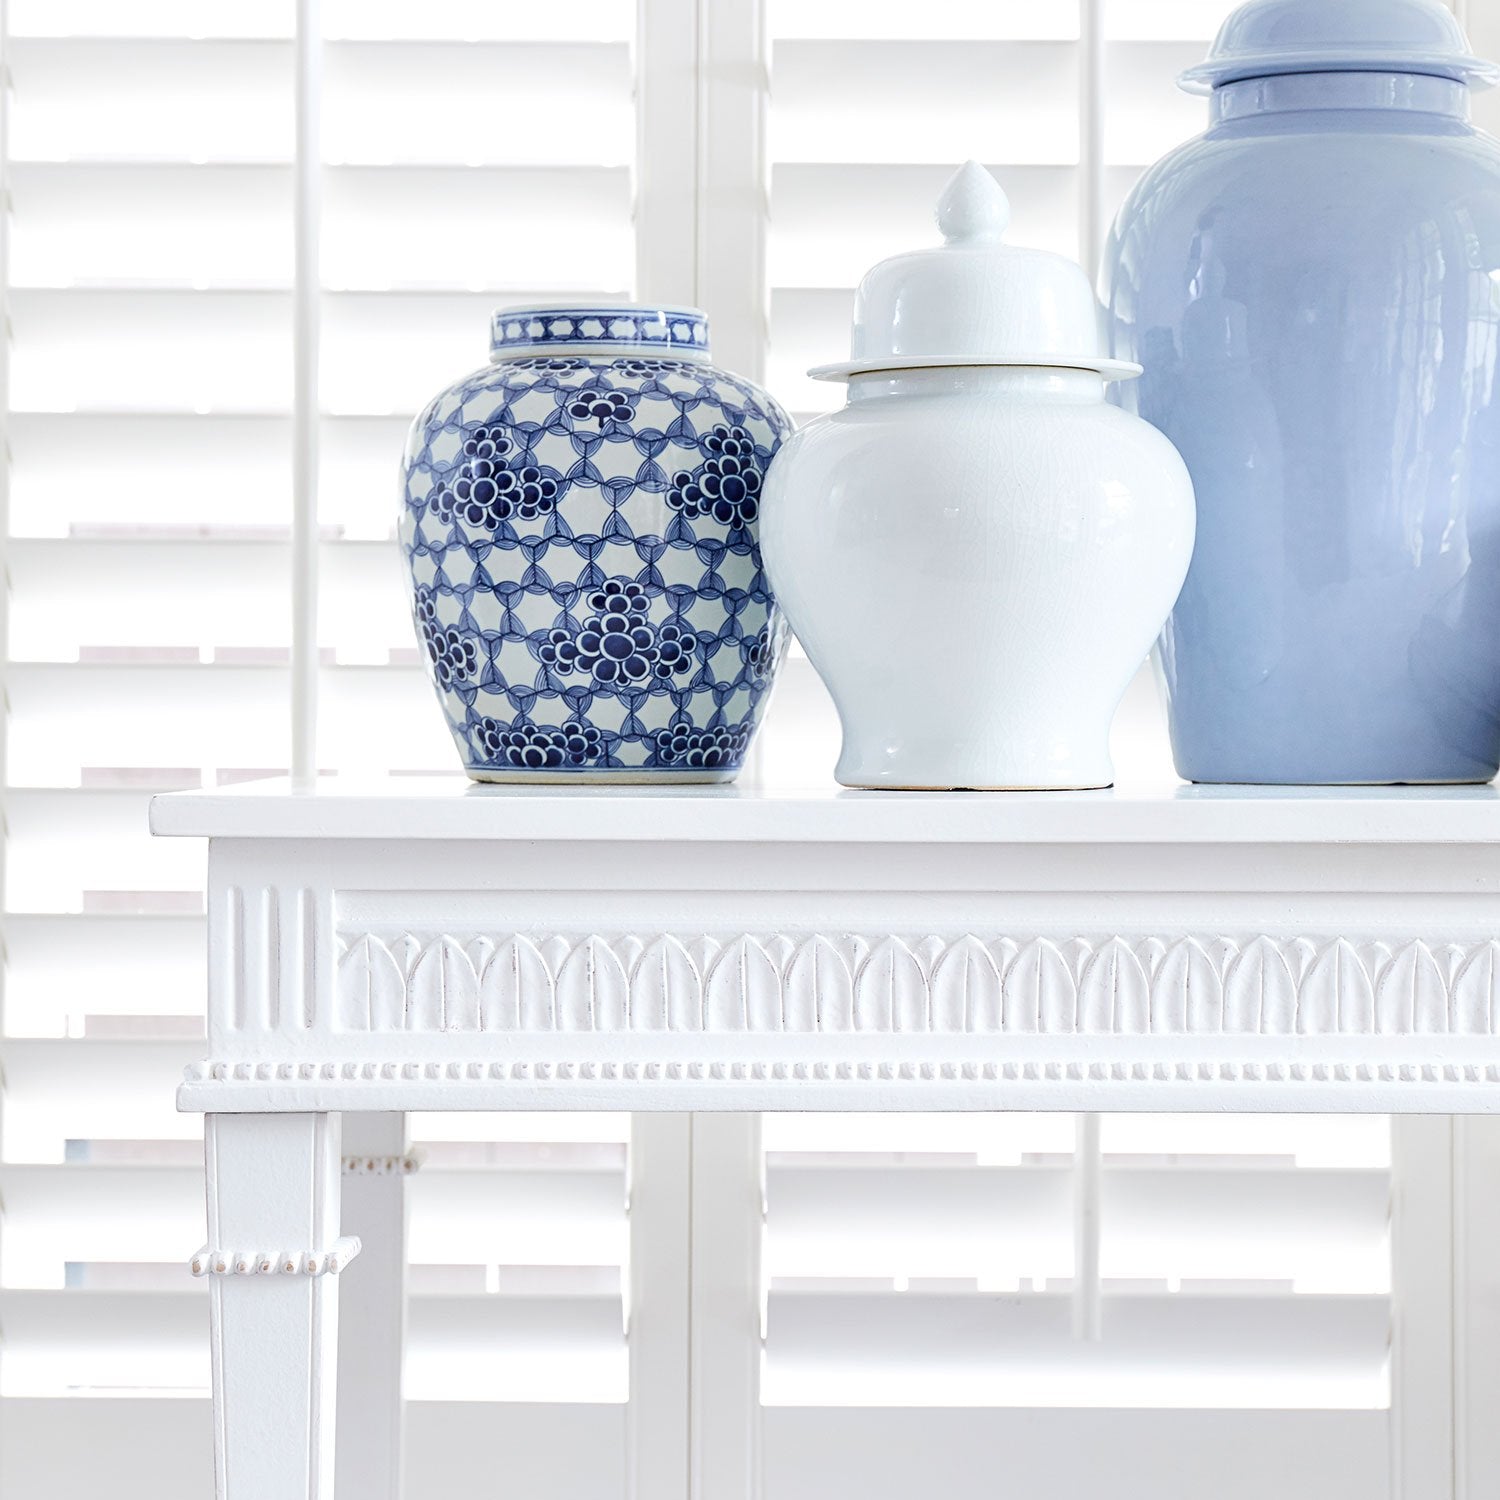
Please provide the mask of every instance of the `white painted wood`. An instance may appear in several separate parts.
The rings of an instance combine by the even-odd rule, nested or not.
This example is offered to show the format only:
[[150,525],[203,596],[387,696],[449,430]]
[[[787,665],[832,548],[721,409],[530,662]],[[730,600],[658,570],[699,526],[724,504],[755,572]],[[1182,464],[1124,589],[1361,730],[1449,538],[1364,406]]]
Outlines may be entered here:
[[316,780],[319,659],[318,624],[318,512],[320,401],[321,261],[320,257],[322,177],[321,116],[323,46],[321,0],[296,0],[294,211],[292,488],[293,510],[291,549],[292,623],[291,769],[294,778],[304,786]]
[[[12,170],[10,165],[12,88],[9,0],[0,0],[0,327],[6,334],[0,341],[0,536],[11,536],[11,254]],[[10,626],[11,606],[8,598],[6,607],[0,610],[0,697],[7,705],[7,711],[0,715],[0,772],[8,765],[7,747],[10,718]],[[10,1035],[7,984],[15,962],[10,954],[0,969],[0,1035]],[[0,889],[9,890],[11,837],[0,839]],[[6,1147],[6,1109],[0,1107],[0,1160],[10,1160]],[[6,1254],[6,1215],[0,1211],[0,1266],[4,1266]],[[0,811],[9,820],[11,799],[7,795]],[[0,1433],[0,1454],[8,1446]],[[13,924],[7,923],[7,933],[14,933]]]
[[834,1495],[862,1500],[1001,1500],[1159,1500],[1162,1495],[1192,1495],[1219,1500],[1390,1500],[1385,1437],[1389,1414],[1381,1411],[1234,1411],[920,1408],[782,1407],[767,1409],[764,1500],[829,1500]]
[[[1471,48],[1477,55],[1490,59],[1500,58],[1500,9],[1488,0],[1454,0],[1453,7],[1466,29]],[[1500,131],[1500,91],[1492,89],[1473,93],[1471,106],[1475,123],[1492,133]]]
[[[298,1132],[327,1112],[477,1109],[659,1109],[698,1117],[640,1123],[632,1203],[630,1482],[636,1496],[760,1500],[760,1178],[753,1109],[1189,1109],[1486,1113],[1500,1108],[1500,807],[1488,793],[1130,792],[1082,797],[852,796],[721,787],[715,794],[487,794],[442,781],[387,791],[225,792],[160,799],[157,831],[211,835],[210,1056],[188,1068],[182,1108],[272,1114]],[[1307,1442],[1383,1439],[1406,1500],[1488,1492],[1487,1345],[1444,1352],[1444,1308],[1488,1306],[1479,1227],[1460,1231],[1451,1288],[1442,1279],[1448,1176],[1427,1168],[1397,1181],[1397,1274],[1423,1288],[1401,1316],[1392,1375],[1401,1412],[1317,1435],[1319,1413],[1288,1420]],[[1022,1327],[991,1302],[926,1293],[894,1310],[789,1291],[772,1300],[788,1352],[874,1335],[944,1369],[958,1353],[1029,1401],[1069,1331],[1069,1298],[1057,1298]],[[1277,1348],[1309,1331],[1383,1393],[1384,1297],[1270,1299],[1250,1317],[1229,1298],[1199,1300],[1197,1312]],[[1119,1298],[1089,1358],[1128,1384],[1148,1369],[1162,1328],[1147,1300]],[[1080,1177],[1079,1329],[1090,1331],[1088,1175]],[[767,1390],[818,1399],[793,1357],[766,1374]],[[1413,1118],[1404,1159],[1432,1161],[1440,1126]],[[216,1278],[217,1296],[335,1282]],[[1181,1326],[1171,1335],[1196,1358],[1214,1355],[1214,1328]],[[217,1197],[257,1208],[255,1185]],[[1364,1458],[1345,1468],[1372,1495]],[[1460,1432],[1456,1473],[1444,1430]]]
[[[8,1396],[0,1461],[0,1495],[19,1500],[203,1500],[212,1466],[211,1412],[208,1398],[68,1397],[45,1399]],[[423,1482],[410,1488],[411,1500],[622,1500],[625,1404],[505,1402],[427,1402],[413,1401],[408,1414],[408,1463]],[[497,1472],[503,1458],[503,1487],[497,1490]]]
[[769,214],[769,167],[766,149],[766,111],[769,87],[768,47],[763,0],[738,0],[730,6],[714,0],[698,0],[698,58],[697,301],[709,315],[715,360],[754,381],[762,381],[769,334],[769,288],[766,270],[766,243]]
[[[637,129],[635,203],[636,296],[641,302],[698,306],[698,262],[697,221],[699,80],[698,75],[699,0],[639,0],[637,7],[636,77],[636,123]],[[717,347],[719,330],[711,324],[711,338]]]
[[[1454,802],[1422,795],[1306,803],[1340,839],[1294,843],[1272,814],[1294,810],[1276,799],[926,799],[759,798],[729,790],[720,799],[453,796],[343,802],[312,797],[163,799],[158,808],[219,809],[211,866],[211,1055],[190,1073],[183,1103],[199,1108],[351,1109],[528,1107],[645,1108],[908,1107],[1490,1109],[1500,1080],[1500,879],[1483,801],[1473,803],[1466,840],[1445,824]],[[298,839],[285,834],[313,809],[361,812],[385,840],[330,836],[315,819]],[[450,809],[492,838],[440,840]],[[268,837],[236,832],[245,806]],[[1102,832],[1096,843],[1079,838],[1091,809]],[[595,812],[595,839],[578,838],[584,809]],[[627,862],[615,850],[638,820]],[[822,817],[826,840],[805,837]]]
[[1105,171],[1104,118],[1106,103],[1105,72],[1104,0],[1080,0],[1079,13],[1080,36],[1078,89],[1080,154],[1079,173],[1079,260],[1091,281],[1096,277],[1105,231],[1104,178]]
[[761,1430],[760,1375],[762,1342],[761,1257],[764,1205],[759,1117],[752,1114],[697,1114],[692,1122],[691,1427],[692,1500],[758,1500],[761,1493]]
[[339,1238],[340,1121],[322,1114],[252,1115],[211,1113],[204,1122],[209,1243],[224,1250],[224,1272],[215,1265],[210,1290],[217,1500],[333,1500],[338,1304],[336,1275],[236,1275],[245,1255],[259,1250],[293,1261],[317,1258]]
[[1391,1483],[1394,1500],[1444,1500],[1455,1495],[1454,1444],[1454,1327],[1454,1121],[1448,1116],[1414,1116],[1393,1119],[1391,1231],[1392,1319],[1391,1376]]
[[636,1114],[631,1122],[629,1201],[630,1260],[626,1309],[631,1395],[627,1417],[627,1481],[630,1500],[689,1500],[690,1333],[692,1140],[691,1115]]
[[[1003,1285],[1023,1267],[1067,1276],[1072,1249],[1068,1212],[1073,1173],[1067,1161],[1018,1161],[989,1165],[923,1160],[873,1163],[837,1156],[827,1161],[780,1161],[768,1167],[768,1268],[773,1275],[795,1275],[810,1263],[851,1278],[973,1277],[978,1267],[992,1284]],[[1213,1159],[1199,1165],[1188,1156],[1151,1165],[1128,1159],[1104,1168],[1099,1213],[1108,1227],[1110,1262],[1117,1277],[1160,1262],[1162,1243],[1180,1240],[1184,1258],[1172,1258],[1181,1277],[1285,1284],[1284,1292],[1264,1287],[1256,1295],[1297,1297],[1290,1282],[1305,1273],[1310,1257],[1325,1267],[1345,1266],[1350,1285],[1375,1290],[1389,1258],[1390,1174],[1380,1167],[1322,1167]],[[984,1140],[983,1124],[955,1122],[947,1137],[953,1147]],[[903,1132],[887,1129],[868,1149],[890,1151]],[[1422,1173],[1443,1167],[1420,1158],[1406,1170]],[[1253,1122],[1243,1135],[1247,1151],[1262,1128]],[[858,1129],[844,1149],[858,1150]]]
[[1500,1261],[1494,1250],[1500,1238],[1500,1133],[1492,1120],[1469,1118],[1454,1121],[1455,1201],[1452,1327],[1454,1346],[1456,1500],[1483,1500],[1500,1492],[1500,1425],[1494,1418],[1500,1407]]
[[765,249],[769,197],[765,145],[765,113],[768,82],[763,0],[744,0],[730,7],[707,0],[642,0],[638,13],[637,197],[636,204],[637,295],[642,299],[700,305],[709,315],[714,356],[719,363],[754,380],[762,379],[769,318]]
[[339,1312],[336,1500],[401,1500],[404,1420],[402,1369],[406,1322],[407,1181],[415,1162],[410,1150],[404,1113],[354,1114],[344,1117],[342,1145],[342,1223],[345,1231],[360,1238],[361,1256],[339,1279]]
[[816,844],[826,842],[925,844],[1270,845],[1318,847],[1336,843],[1460,844],[1500,840],[1500,801],[1491,787],[1398,788],[1186,787],[1173,782],[1128,784],[1103,792],[995,793],[853,792],[820,782],[803,791],[744,785],[634,789],[551,790],[495,786],[478,788],[459,775],[382,780],[330,777],[308,792],[295,792],[286,778],[159,796],[151,802],[151,829],[164,835],[260,839],[450,840],[655,841]]
[[1073,1334],[1078,1340],[1097,1341],[1102,1333],[1102,1304],[1100,1271],[1102,1172],[1101,1122],[1096,1114],[1084,1114],[1077,1119],[1072,1167],[1074,1206]]

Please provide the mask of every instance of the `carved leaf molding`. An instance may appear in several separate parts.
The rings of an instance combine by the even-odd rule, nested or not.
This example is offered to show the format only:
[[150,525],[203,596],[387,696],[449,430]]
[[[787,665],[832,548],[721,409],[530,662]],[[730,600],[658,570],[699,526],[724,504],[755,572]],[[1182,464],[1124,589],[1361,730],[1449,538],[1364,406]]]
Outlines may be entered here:
[[1466,946],[1273,938],[1083,939],[880,938],[822,934],[803,937],[554,936],[459,939],[446,935],[385,938],[367,933],[345,937],[337,967],[337,1026],[345,1032],[677,1032],[1118,1035],[1495,1035],[1500,1028],[1500,940]]

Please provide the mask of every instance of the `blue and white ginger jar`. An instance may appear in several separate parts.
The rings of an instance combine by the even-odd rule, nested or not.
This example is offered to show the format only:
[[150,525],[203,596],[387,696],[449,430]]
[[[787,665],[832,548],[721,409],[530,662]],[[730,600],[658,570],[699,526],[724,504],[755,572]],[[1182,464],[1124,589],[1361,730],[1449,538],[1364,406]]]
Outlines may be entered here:
[[399,538],[409,564],[414,620],[436,690],[468,775],[488,782],[717,782],[732,779],[743,763],[784,648],[787,633],[763,571],[757,517],[765,468],[792,424],[766,392],[710,363],[707,321],[700,311],[667,308],[530,306],[500,310],[493,319],[491,363],[440,393],[414,420],[406,445]]

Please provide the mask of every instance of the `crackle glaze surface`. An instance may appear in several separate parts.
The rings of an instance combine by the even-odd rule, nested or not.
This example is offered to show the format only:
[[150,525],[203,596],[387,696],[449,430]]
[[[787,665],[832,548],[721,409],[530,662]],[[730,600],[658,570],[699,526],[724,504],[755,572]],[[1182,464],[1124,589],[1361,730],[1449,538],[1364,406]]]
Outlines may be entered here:
[[[623,317],[612,345],[586,349],[548,332],[562,319],[496,319],[497,361],[445,390],[415,420],[406,445],[399,538],[410,569],[414,622],[464,767],[478,780],[723,780],[741,766],[784,646],[786,633],[762,568],[757,523],[763,473],[791,423],[766,393],[706,362],[701,317],[684,347],[630,346]],[[512,355],[507,345],[538,322],[547,352]]]

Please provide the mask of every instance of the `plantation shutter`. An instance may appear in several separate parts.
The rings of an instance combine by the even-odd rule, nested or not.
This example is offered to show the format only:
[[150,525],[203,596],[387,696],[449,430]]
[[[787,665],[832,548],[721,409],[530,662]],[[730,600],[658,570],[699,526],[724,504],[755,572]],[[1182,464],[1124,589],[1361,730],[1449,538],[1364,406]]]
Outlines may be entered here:
[[[5,976],[0,1134],[0,1488],[9,1500],[75,1500],[104,1492],[199,1500],[211,1473],[206,1299],[185,1261],[203,1239],[201,1120],[171,1107],[183,1064],[203,1051],[202,848],[146,835],[149,794],[286,771],[289,749],[294,8],[288,0],[9,0],[4,161],[10,201],[3,272],[6,454]],[[635,6],[611,0],[571,0],[566,8],[466,0],[324,0],[320,765],[343,772],[452,770],[452,748],[418,666],[393,543],[396,461],[411,413],[445,381],[484,362],[490,309],[535,295],[630,295],[634,279]],[[503,1450],[509,1475],[581,1497],[617,1489],[624,1464],[627,1117],[429,1117],[410,1122],[427,1161],[410,1183],[409,1451],[413,1473],[445,1474],[456,1493],[484,1493]]]
[[841,1484],[871,1500],[907,1496],[925,1482],[960,1500],[994,1494],[998,1475],[1016,1495],[1064,1493],[1180,1500],[1273,1492],[1286,1499],[1389,1493],[1390,1125],[1384,1118],[1112,1116],[1102,1120],[1100,1337],[1075,1332],[1074,1123],[1070,1116],[1018,1116],[764,1117],[766,1215],[764,1265],[767,1304],[763,1386],[767,1500],[808,1500]]

